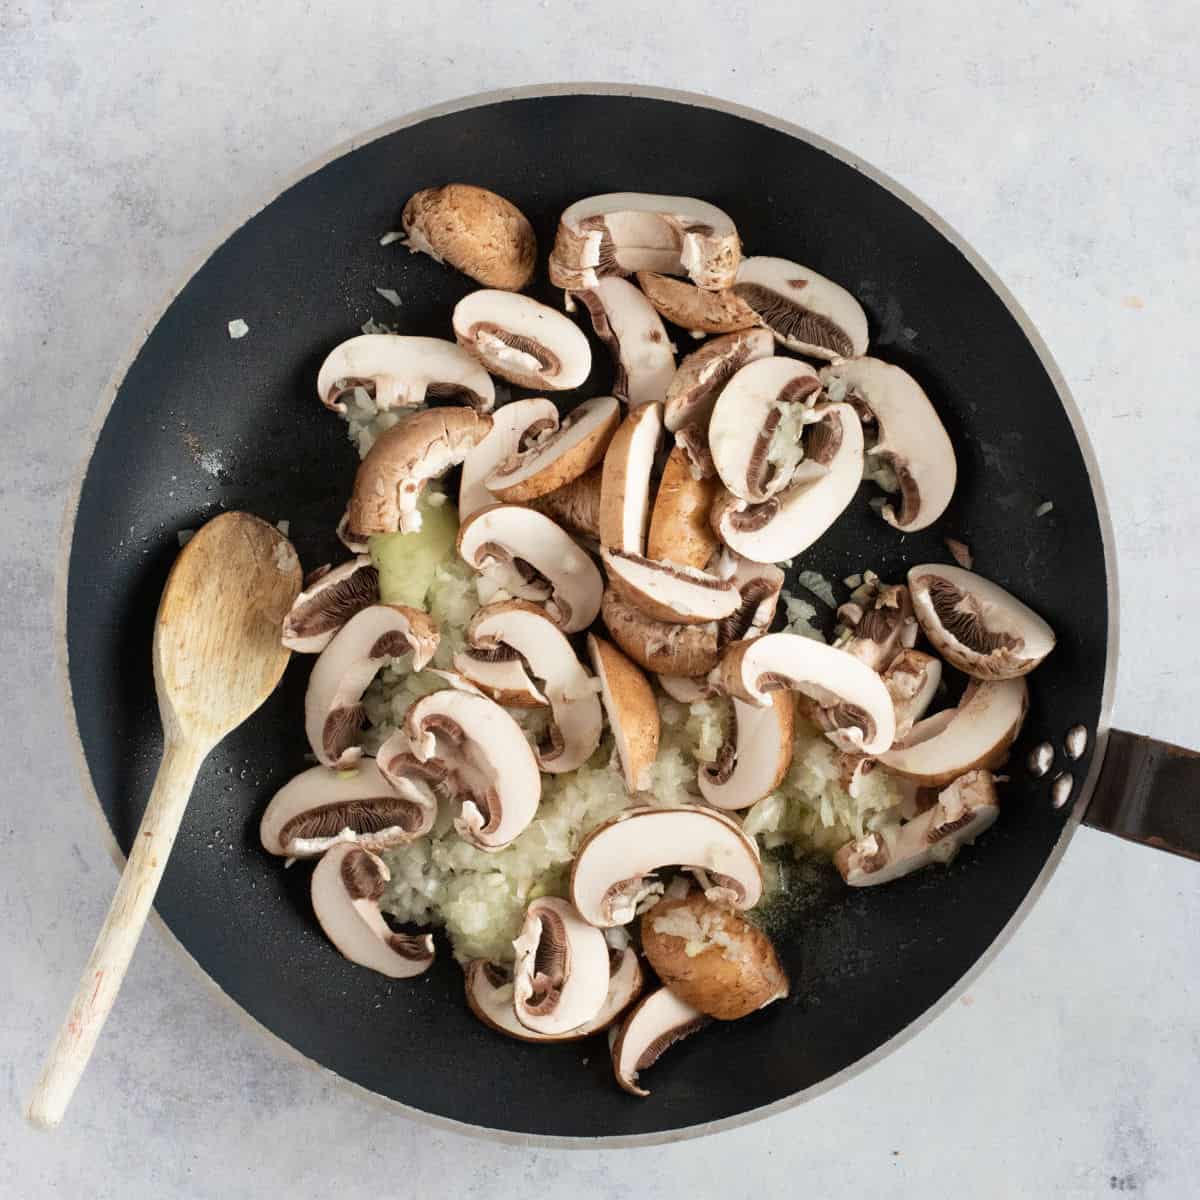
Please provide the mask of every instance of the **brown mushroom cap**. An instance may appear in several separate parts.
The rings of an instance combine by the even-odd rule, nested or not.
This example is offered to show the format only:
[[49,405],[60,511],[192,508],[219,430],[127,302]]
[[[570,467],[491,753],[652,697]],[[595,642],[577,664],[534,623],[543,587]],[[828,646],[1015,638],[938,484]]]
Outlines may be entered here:
[[668,456],[660,481],[652,510],[646,547],[647,557],[658,560],[668,560],[703,570],[720,546],[720,542],[711,528],[708,515],[719,485],[715,479],[698,480],[692,474],[686,453],[676,446]]
[[565,485],[528,502],[530,507],[548,516],[568,532],[574,535],[599,538],[599,524],[603,467],[598,465]]
[[687,281],[648,271],[637,271],[636,277],[638,284],[661,316],[684,329],[691,331],[724,334],[761,325],[760,317],[731,290],[714,291],[702,289]]
[[718,628],[716,622],[697,625],[676,624],[654,619],[623,599],[611,587],[604,590],[601,606],[601,616],[614,641],[633,661],[648,671],[667,675],[696,676],[707,674],[718,662]]
[[614,646],[601,638],[589,633],[587,643],[594,670],[601,683],[601,699],[613,734],[627,789],[632,794],[650,787],[650,772],[657,756],[660,732],[660,721],[657,704],[648,680],[633,662]]

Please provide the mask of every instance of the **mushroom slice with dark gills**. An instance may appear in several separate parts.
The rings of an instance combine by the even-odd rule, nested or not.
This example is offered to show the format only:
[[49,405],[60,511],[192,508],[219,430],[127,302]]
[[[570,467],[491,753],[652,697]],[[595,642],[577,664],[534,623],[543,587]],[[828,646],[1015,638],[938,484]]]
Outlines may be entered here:
[[854,614],[838,610],[843,619],[854,616],[850,635],[840,648],[860,659],[873,669],[882,672],[902,649],[910,649],[915,645],[918,629],[909,590],[906,586],[876,584],[870,589],[864,588],[861,600],[855,604]]
[[688,625],[655,619],[620,597],[610,586],[603,593],[601,608],[602,618],[614,641],[633,661],[646,670],[670,676],[694,677],[704,675],[716,665],[719,654],[717,621]]
[[878,674],[858,659],[838,649],[795,634],[779,633],[734,643],[726,648],[712,678],[729,694],[750,703],[765,706],[772,690],[785,689],[802,693],[824,708],[832,721],[825,735],[840,749],[857,754],[877,755],[887,750],[894,740],[895,717],[892,699]]
[[863,431],[853,407],[845,404],[820,405],[818,421],[808,426],[805,435],[805,459],[789,486],[760,504],[744,501],[723,488],[714,501],[710,516],[713,529],[729,549],[756,563],[775,563],[796,556],[819,539],[853,499],[861,482],[863,457]]
[[353,616],[321,652],[310,676],[305,702],[306,730],[313,752],[323,765],[342,768],[352,766],[362,757],[361,734],[365,716],[360,699],[380,669],[395,659],[411,652],[413,670],[421,670],[430,660],[440,639],[436,625],[427,613],[402,605],[372,605]]
[[518,504],[498,504],[478,511],[459,526],[458,551],[463,559],[511,597],[543,603],[549,615],[566,633],[577,632],[590,626],[599,611],[604,582],[593,560],[550,517]]
[[378,754],[379,767],[390,778],[424,776],[435,795],[462,804],[453,824],[462,838],[483,850],[499,850],[516,838],[531,822],[540,801],[540,777],[534,755],[520,726],[503,708],[448,672],[443,674],[452,687],[423,696],[409,707],[400,729],[385,741]]
[[456,400],[484,413],[494,406],[494,384],[484,368],[455,343],[443,339],[389,334],[364,334],[341,343],[325,359],[318,373],[317,390],[323,404],[343,415],[347,412],[347,397],[361,392],[375,411],[418,407],[429,399]]
[[720,621],[720,644],[724,646],[734,641],[754,638],[766,632],[773,621],[785,580],[785,573],[774,564],[761,564],[742,558],[726,548],[716,563],[714,569],[715,574],[733,584],[739,592],[739,604],[735,611]]
[[[547,731],[547,741],[535,751],[540,769],[549,773],[564,773],[580,767],[595,751],[602,735],[603,723],[598,684],[579,661],[569,641],[543,609],[523,601],[515,600],[488,605],[476,611],[468,624],[465,636],[473,652],[506,646],[519,656],[529,675],[540,682],[540,691],[550,706],[552,719]],[[469,668],[470,660],[463,656],[455,662]],[[463,673],[474,683],[469,671]]]
[[751,329],[710,340],[681,361],[668,387],[664,403],[664,424],[671,433],[687,428],[706,430],[713,407],[723,388],[747,363],[774,355],[774,339],[766,329]]
[[709,449],[720,480],[732,495],[753,504],[760,504],[789,486],[796,477],[804,458],[803,436],[807,427],[822,420],[822,411],[814,407],[822,389],[816,370],[797,360],[785,358],[763,358],[746,364],[730,379],[717,398],[708,427]]
[[559,428],[559,418],[557,408],[553,401],[543,398],[531,398],[513,401],[492,412],[492,429],[483,439],[468,451],[463,461],[457,506],[460,523],[478,510],[495,502],[495,498],[484,481],[499,467]]
[[651,1094],[638,1083],[640,1072],[654,1065],[665,1051],[672,1045],[707,1025],[712,1019],[678,997],[666,987],[661,987],[644,998],[632,1009],[622,1024],[610,1051],[616,1080],[623,1090],[642,1098]]
[[728,617],[738,609],[741,601],[740,593],[734,584],[707,572],[668,561],[660,562],[642,556],[606,548],[601,554],[610,585],[617,595],[655,619],[682,624],[703,624]]
[[747,809],[778,787],[792,763],[795,700],[790,691],[778,690],[771,693],[767,707],[760,707],[733,697],[733,722],[729,737],[722,745],[714,762],[700,765],[697,782],[700,793],[709,804],[724,810]]
[[627,281],[617,277],[605,277],[594,286],[578,293],[578,298],[588,310],[595,333],[609,348],[614,364],[613,395],[635,410],[647,404],[662,402],[675,372],[674,349],[657,313],[638,289]]
[[687,281],[648,271],[637,271],[636,277],[638,285],[662,317],[695,335],[702,333],[726,334],[757,327],[761,322],[757,314],[731,290],[716,291],[703,289]]
[[379,573],[369,558],[364,555],[331,569],[326,567],[310,576],[305,588],[297,597],[283,623],[282,645],[302,653],[319,653],[350,618],[367,606],[377,603],[379,599]]
[[734,820],[711,808],[695,805],[683,805],[669,808],[636,807],[625,810],[590,832],[580,845],[572,867],[570,887],[571,900],[585,921],[601,927],[629,924],[644,901],[664,890],[655,873],[670,865],[704,874],[706,896],[741,910],[752,908],[761,897],[764,880],[757,845]]
[[551,897],[537,898],[528,905],[520,934],[513,943],[516,956],[514,968],[514,1007],[518,1020],[531,1031],[547,1034],[562,1034],[596,1018],[608,994],[610,970],[609,948],[602,931],[584,921],[568,901]]
[[734,281],[742,252],[736,228],[726,212],[709,203],[689,197],[633,193],[612,193],[593,196],[573,203],[562,214],[549,263],[550,283],[569,292],[595,287],[606,276],[625,275],[644,270],[669,275],[687,275],[698,287],[715,290],[728,288]]
[[355,768],[335,771],[321,765],[302,772],[274,795],[260,821],[260,841],[268,853],[291,858],[316,857],[340,842],[352,842],[374,852],[409,843],[428,833],[436,816],[436,797],[418,783],[399,792],[370,759],[362,759]]
[[867,319],[861,305],[845,288],[811,269],[785,259],[770,257],[753,257],[742,260],[733,289],[735,294],[753,310],[781,344],[795,351],[822,359],[852,358],[865,354],[868,343]]
[[342,954],[351,961],[392,978],[410,978],[427,970],[435,957],[431,935],[413,935],[395,932],[387,924],[380,911],[379,903],[391,874],[382,860],[359,845],[343,842],[328,850],[316,866],[311,879],[311,896],[315,915],[327,937]]
[[519,386],[540,390],[569,390],[583,384],[591,370],[591,348],[586,337],[567,316],[527,296],[502,290],[483,289],[466,295],[454,308],[452,323],[458,343],[491,372]]
[[943,514],[954,492],[957,469],[953,445],[927,395],[903,369],[869,357],[835,362],[820,371],[821,379],[830,401],[851,403],[877,435],[865,450],[869,461],[880,458],[890,466],[899,484],[899,508],[889,501],[879,511],[884,520],[901,531],[912,532],[928,527]]
[[1055,648],[1055,634],[1048,624],[1037,614],[998,585],[978,575],[955,566],[923,563],[910,569],[908,579],[917,620],[936,651],[952,664],[967,674],[980,679],[1008,679],[1029,673]]

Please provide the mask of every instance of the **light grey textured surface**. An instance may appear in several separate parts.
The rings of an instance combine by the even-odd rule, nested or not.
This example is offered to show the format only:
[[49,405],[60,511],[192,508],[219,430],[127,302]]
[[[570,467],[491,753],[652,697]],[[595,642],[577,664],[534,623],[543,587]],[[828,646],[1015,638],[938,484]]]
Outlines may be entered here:
[[1200,45],[1188,5],[1127,0],[1082,5],[690,3],[686,22],[646,3],[564,4],[230,3],[135,5],[123,0],[0,4],[0,371],[4,380],[2,520],[5,810],[0,826],[0,1192],[12,1198],[311,1195],[515,1196],[552,1190],[590,1196],[760,1195],[946,1195],[953,1180],[976,1196],[1194,1196],[1194,1134],[1200,1103],[1200,870],[1083,830],[1040,904],[998,961],[954,1008],[878,1068],[795,1112],[702,1142],[638,1152],[532,1152],[432,1134],[353,1094],[250,1029],[154,929],[147,934],[66,1126],[52,1137],[26,1129],[18,1114],[109,900],[115,875],[67,754],[52,667],[51,579],[60,508],[99,393],[144,316],[202,249],[304,161],[342,138],[406,111],[467,92],[552,79],[600,78],[703,90],[780,114],[848,146],[913,189],[967,236],[1014,290],[1056,354],[1086,417],[1110,494],[1123,576],[1122,660],[1114,723],[1186,743],[1200,742],[1193,634],[1200,593],[1197,492],[1200,264],[1197,206]]

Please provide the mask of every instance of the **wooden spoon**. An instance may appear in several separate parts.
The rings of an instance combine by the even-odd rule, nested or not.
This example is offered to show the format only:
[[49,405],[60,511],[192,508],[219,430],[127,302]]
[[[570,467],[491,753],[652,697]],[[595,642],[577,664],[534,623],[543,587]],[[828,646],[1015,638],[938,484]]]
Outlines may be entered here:
[[155,896],[201,764],[213,747],[257,709],[275,688],[291,655],[280,643],[282,621],[302,586],[299,560],[289,541],[269,523],[246,513],[230,512],[209,521],[186,545],[173,565],[158,609],[153,642],[153,668],[164,734],[164,752],[159,771],[115,896],[72,1003],[25,1113],[30,1122],[48,1129],[58,1125],[87,1064],[125,974]]

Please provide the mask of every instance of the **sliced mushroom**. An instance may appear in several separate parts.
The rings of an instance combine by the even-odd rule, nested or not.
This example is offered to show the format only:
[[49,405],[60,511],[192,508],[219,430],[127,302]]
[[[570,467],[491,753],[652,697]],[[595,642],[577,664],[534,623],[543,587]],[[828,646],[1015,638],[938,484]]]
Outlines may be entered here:
[[915,380],[902,369],[868,356],[834,363],[821,369],[821,380],[831,401],[852,403],[865,421],[873,422],[878,435],[866,454],[885,461],[893,469],[900,487],[899,511],[889,502],[879,510],[885,521],[906,533],[926,528],[940,517],[950,502],[955,487],[957,468],[953,445],[928,397]]
[[605,453],[602,472],[599,520],[599,537],[602,545],[639,554],[643,552],[649,509],[650,479],[661,430],[662,407],[656,402],[631,411],[613,437]]
[[610,587],[605,590],[602,597],[601,616],[614,641],[633,661],[648,671],[673,676],[703,676],[716,665],[718,658],[718,625],[714,622],[698,625],[684,625],[654,619],[623,599]]
[[737,230],[726,213],[712,205],[694,198],[633,193],[613,193],[590,197],[573,203],[562,214],[549,264],[550,283],[569,292],[595,287],[602,277],[645,270],[670,275],[687,275],[701,288],[717,290],[729,287],[735,279],[741,252]]
[[672,993],[665,986],[643,998],[624,1019],[611,1050],[614,1073],[618,1083],[624,1090],[640,1097],[648,1096],[650,1092],[638,1085],[639,1073],[654,1065],[670,1046],[706,1025],[711,1019]]
[[391,876],[383,860],[357,844],[343,842],[329,849],[317,864],[311,878],[311,897],[315,915],[327,937],[348,960],[392,978],[409,978],[424,972],[434,961],[434,947],[431,935],[412,935],[394,932],[387,924],[380,911],[379,901]]
[[[806,434],[806,462],[791,486],[761,504],[750,504],[723,490],[716,496],[710,516],[713,527],[726,546],[743,557],[759,563],[774,563],[796,556],[820,538],[852,500],[862,479],[863,436],[860,422],[849,404],[823,406],[820,421],[810,426]],[[823,469],[812,478],[813,467]]]
[[720,621],[719,641],[722,646],[734,641],[753,638],[765,633],[773,621],[785,580],[784,572],[777,566],[770,564],[759,564],[743,558],[726,549],[722,553],[715,567],[715,574],[736,586],[739,594],[739,604],[734,613]]
[[294,651],[305,653],[318,653],[326,647],[336,632],[356,613],[379,601],[379,574],[368,556],[360,556],[333,569],[326,568],[310,577],[284,620],[281,643]]
[[657,757],[660,729],[658,708],[648,679],[616,646],[590,633],[587,640],[589,656],[601,686],[600,696],[613,735],[627,790],[632,794],[649,789],[651,781],[651,770]]
[[486,487],[497,497],[507,502],[525,502],[562,488],[600,462],[610,441],[620,422],[620,407],[615,397],[603,396],[586,401],[561,418],[559,428],[540,437],[528,448],[497,467],[485,480]]
[[487,851],[502,849],[526,828],[536,812],[542,791],[536,760],[520,726],[502,707],[473,689],[466,690],[447,672],[442,673],[452,687],[421,697],[408,708],[401,729],[387,739],[377,754],[380,768],[389,777],[424,774],[437,795],[462,802],[454,824],[461,838]]
[[602,477],[602,465],[596,466],[564,486],[528,502],[531,507],[548,516],[568,532],[580,536],[599,539]]
[[609,949],[609,979],[607,995],[599,1011],[592,1019],[569,1031],[553,1035],[535,1033],[518,1020],[514,1006],[514,985],[510,973],[490,962],[478,959],[467,962],[465,969],[465,985],[468,1005],[477,1018],[496,1031],[520,1040],[532,1042],[556,1042],[578,1040],[608,1028],[640,994],[644,985],[644,975],[636,953],[627,943],[623,949]]
[[472,567],[491,576],[505,591],[519,598],[545,602],[547,613],[567,633],[580,631],[592,623],[598,613],[604,583],[594,561],[551,519],[522,505],[497,504],[476,512],[461,525],[458,538],[459,555]]
[[739,810],[748,808],[779,787],[791,764],[793,751],[794,703],[791,691],[778,690],[772,693],[765,708],[733,698],[733,725],[729,737],[720,748],[715,762],[700,765],[697,780],[699,791],[708,803],[721,810]]
[[994,823],[999,814],[999,803],[993,775],[987,770],[973,770],[957,778],[939,794],[933,806],[900,826],[886,826],[844,846],[835,855],[834,862],[846,882],[852,886],[871,886],[892,881],[934,862],[949,863],[962,845],[971,843]]
[[505,707],[534,708],[547,706],[549,702],[530,677],[523,660],[518,652],[502,644],[491,648],[468,647],[456,653],[453,660],[454,670],[473,684],[487,696]]
[[570,889],[572,901],[585,921],[601,927],[628,924],[645,898],[663,891],[653,875],[662,868],[675,865],[707,874],[706,895],[710,900],[725,902],[741,910],[752,908],[762,895],[763,878],[757,845],[734,820],[713,809],[692,804],[668,808],[640,807],[629,808],[596,828],[581,843],[572,866]]
[[407,237],[404,243],[410,251],[427,253],[438,262],[445,262],[487,287],[518,291],[530,283],[536,263],[537,245],[533,228],[520,210],[507,199],[487,189],[465,184],[452,184],[419,191],[408,199],[401,220]]
[[774,341],[770,331],[763,329],[751,329],[710,340],[682,360],[669,385],[664,402],[664,422],[668,431],[675,432],[687,428],[706,429],[716,401],[722,390],[741,369],[751,362],[772,356],[774,352]]
[[529,903],[520,933],[513,943],[516,956],[514,968],[514,1009],[520,1023],[534,1032],[552,1035],[565,1033],[595,1018],[607,998],[610,969],[608,946],[602,931],[584,922],[568,901],[545,896]]
[[883,682],[892,698],[896,717],[896,741],[900,742],[907,737],[916,722],[922,718],[934,699],[942,677],[942,664],[940,659],[915,649],[905,648],[900,650],[882,672]]
[[578,297],[588,310],[595,333],[609,347],[615,367],[613,394],[634,409],[650,404],[662,402],[675,371],[673,347],[657,313],[638,289],[626,280],[613,276],[603,278],[593,287],[578,293]]
[[463,461],[469,451],[485,438],[492,428],[492,418],[458,406],[423,410],[410,415],[380,435],[358,468],[353,492],[346,514],[346,536],[359,543],[372,534],[416,531],[422,527],[417,503],[428,480],[438,478]]
[[722,1020],[736,1020],[788,995],[788,980],[769,938],[760,929],[726,907],[709,902],[699,891],[679,899],[665,898],[643,914],[641,921],[642,950],[661,981],[680,999],[706,1015]]
[[664,692],[672,699],[680,703],[688,705],[720,695],[720,689],[709,681],[706,675],[694,677],[659,673],[656,677]]
[[911,568],[908,575],[914,608],[922,628],[932,645],[946,660],[969,675],[982,679],[1009,679],[1032,672],[1054,648],[1056,638],[1050,626],[1032,610],[996,584],[960,567],[937,564],[924,564]]
[[813,406],[822,389],[817,372],[805,363],[787,357],[761,358],[742,367],[728,382],[718,396],[708,426],[709,449],[718,475],[727,489],[738,498],[758,505],[785,489],[793,481],[804,457],[803,435],[807,427],[821,421],[822,413]]
[[816,701],[833,717],[833,728],[826,730],[826,736],[845,752],[879,755],[893,744],[895,717],[892,701],[879,675],[850,654],[797,634],[778,633],[732,643],[724,652],[714,678],[729,694],[760,707],[768,703],[770,691],[782,688],[800,692]]
[[716,472],[708,446],[707,429],[699,425],[689,425],[675,432],[674,438],[675,444],[685,455],[693,477],[699,480],[716,478]]
[[901,649],[912,647],[915,643],[918,629],[908,588],[903,585],[878,585],[869,599],[865,598],[858,606],[861,612],[854,624],[852,635],[841,648],[877,671],[883,671]]
[[698,569],[704,568],[721,545],[709,523],[709,511],[718,486],[714,479],[696,479],[692,473],[686,453],[676,446],[668,455],[658,487],[651,515],[646,547],[647,557],[657,560],[667,560]]
[[762,323],[757,314],[731,290],[712,291],[700,288],[690,282],[649,271],[637,271],[636,276],[638,285],[661,316],[684,329],[695,332],[724,334],[751,328]]
[[485,289],[468,294],[454,307],[452,323],[459,344],[482,363],[487,370],[519,386],[541,390],[568,390],[582,385],[591,371],[591,348],[585,335],[567,316],[529,297],[509,291]]
[[994,769],[1002,765],[1021,728],[1028,707],[1028,690],[1023,678],[994,681],[971,681],[956,708],[942,711],[917,722],[904,740],[879,757],[881,763],[893,772],[929,786],[942,785],[975,768]]
[[340,771],[318,765],[303,772],[275,793],[260,821],[260,840],[267,853],[292,858],[316,857],[340,842],[353,842],[373,852],[409,843],[431,831],[437,808],[434,795],[413,790],[404,795],[394,789],[372,759],[363,759],[355,769]]
[[485,650],[505,646],[519,654],[533,676],[542,681],[541,690],[552,709],[552,721],[547,730],[547,742],[536,750],[539,767],[549,773],[563,773],[578,768],[596,751],[602,732],[602,713],[595,683],[581,664],[565,635],[559,630],[545,610],[521,600],[492,604],[477,610],[467,626],[466,635],[471,647]]
[[320,653],[310,676],[305,703],[307,737],[318,761],[328,766],[350,767],[362,757],[360,737],[365,717],[361,697],[378,671],[391,660],[411,652],[413,669],[420,671],[431,658],[439,641],[438,626],[425,612],[400,605],[372,605],[353,616]]
[[513,401],[492,412],[492,429],[480,442],[470,449],[463,460],[458,501],[459,521],[464,520],[480,509],[495,502],[495,498],[484,482],[495,470],[515,456],[527,450],[541,438],[556,431],[559,423],[558,412],[554,402],[541,397]]
[[494,384],[484,369],[458,345],[444,339],[386,334],[363,334],[341,343],[326,357],[318,373],[317,388],[320,399],[329,408],[343,415],[348,411],[344,397],[361,388],[371,400],[380,413],[399,407],[417,407],[431,399],[445,400],[456,399],[484,413],[491,409],[495,399]]
[[853,358],[865,354],[868,343],[867,318],[860,304],[845,288],[811,269],[785,259],[759,256],[742,260],[733,290],[760,318],[781,344],[795,351],[824,359]]
[[736,611],[741,603],[740,593],[734,584],[707,572],[668,561],[655,561],[640,555],[605,548],[601,553],[611,588],[622,598],[655,619],[682,624],[696,625],[724,619]]

